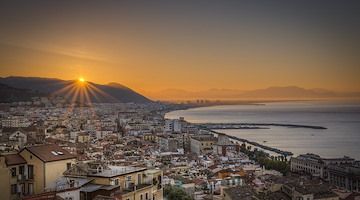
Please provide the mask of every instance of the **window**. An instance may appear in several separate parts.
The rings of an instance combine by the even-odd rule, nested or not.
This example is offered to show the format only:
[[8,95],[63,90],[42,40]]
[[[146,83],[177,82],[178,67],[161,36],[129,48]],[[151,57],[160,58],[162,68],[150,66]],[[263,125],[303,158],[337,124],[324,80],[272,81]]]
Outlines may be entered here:
[[143,194],[140,195],[140,200],[143,200]]
[[19,193],[24,194],[25,194],[25,185],[26,184],[22,183],[20,184],[19,185]]
[[68,171],[71,167],[71,163],[66,163],[67,167],[67,169]]
[[115,179],[115,185],[119,185],[119,179]]
[[148,200],[148,193],[145,193],[145,199]]
[[32,195],[34,190],[34,186],[33,183],[29,183],[28,186],[28,191],[29,195]]
[[16,168],[11,168],[11,171],[12,177],[16,177]]
[[138,175],[138,185],[141,184],[141,178],[142,174],[140,172]]
[[17,185],[16,184],[12,184],[11,187],[11,194],[16,194],[17,192]]
[[24,175],[25,169],[25,167],[23,166],[19,166],[19,174]]
[[29,179],[33,179],[34,175],[33,170],[33,165],[28,165],[28,177]]

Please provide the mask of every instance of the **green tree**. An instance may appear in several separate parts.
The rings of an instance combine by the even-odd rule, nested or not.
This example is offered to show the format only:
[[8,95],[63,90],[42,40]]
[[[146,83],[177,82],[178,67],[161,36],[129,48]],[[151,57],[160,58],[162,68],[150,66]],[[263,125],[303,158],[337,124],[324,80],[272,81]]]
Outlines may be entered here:
[[170,200],[192,200],[192,198],[182,189],[176,186],[173,186],[169,184],[164,186],[164,193],[165,199]]

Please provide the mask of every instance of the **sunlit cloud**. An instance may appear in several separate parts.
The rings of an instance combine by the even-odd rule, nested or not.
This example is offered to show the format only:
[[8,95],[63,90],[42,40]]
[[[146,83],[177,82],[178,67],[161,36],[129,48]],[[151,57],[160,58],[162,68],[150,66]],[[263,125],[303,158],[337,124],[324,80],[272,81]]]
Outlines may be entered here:
[[59,46],[48,44],[43,43],[39,42],[29,41],[15,40],[17,41],[11,40],[10,41],[12,42],[10,42],[2,40],[1,39],[0,44],[5,45],[28,49],[33,50],[51,53],[59,55],[68,56],[76,58],[84,59],[94,61],[109,63],[116,64],[113,60],[104,56],[79,49],[78,50],[73,47],[71,48],[66,48]]

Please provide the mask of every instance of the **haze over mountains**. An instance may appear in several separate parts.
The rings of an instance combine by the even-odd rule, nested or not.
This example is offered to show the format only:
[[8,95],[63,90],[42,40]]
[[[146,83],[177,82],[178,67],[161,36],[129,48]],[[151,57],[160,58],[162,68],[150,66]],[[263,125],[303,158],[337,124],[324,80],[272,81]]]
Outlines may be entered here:
[[173,89],[164,90],[159,92],[147,93],[142,93],[151,99],[172,100],[194,100],[198,99],[219,100],[308,100],[343,99],[360,99],[360,92],[337,92],[325,89],[305,89],[300,87],[294,86],[289,86],[287,87],[270,87],[265,89],[253,90],[249,91],[241,90],[219,89],[211,89],[206,91],[192,92],[187,91],[183,90]]
[[[264,89],[248,91],[241,90],[219,89],[211,89],[206,91],[192,92],[176,89],[170,89],[157,92],[143,92],[140,94],[121,84],[112,82],[105,85],[88,82],[95,88],[87,92],[92,102],[122,102],[127,103],[131,102],[138,103],[147,103],[153,100],[167,100],[171,101],[182,100],[194,100],[198,99],[219,100],[314,100],[337,99],[360,99],[360,92],[339,92],[323,89],[305,89],[297,86],[279,87],[271,87]],[[0,78],[0,86],[2,96],[0,102],[7,102],[23,100],[27,100],[32,97],[38,95],[43,95],[57,92],[58,95],[67,96],[70,100],[75,96],[69,92],[70,89],[59,92],[62,89],[76,82],[78,80],[63,80],[52,78],[28,77],[20,77],[10,76],[12,77]]]
[[[57,92],[58,95],[69,95],[69,99],[74,98],[70,91],[70,89],[62,91],[60,90],[72,84],[78,80],[63,80],[52,78],[26,77],[20,77],[10,76],[12,77],[0,78],[0,83],[4,84],[13,88],[24,89],[28,89],[33,92],[48,93],[52,93]],[[146,103],[151,102],[151,100],[120,84],[116,83],[110,83],[106,85],[102,85],[89,82],[93,89],[87,91],[88,95],[92,102],[120,102],[127,103],[131,102],[136,103]],[[75,85],[75,91],[76,89],[76,83]]]

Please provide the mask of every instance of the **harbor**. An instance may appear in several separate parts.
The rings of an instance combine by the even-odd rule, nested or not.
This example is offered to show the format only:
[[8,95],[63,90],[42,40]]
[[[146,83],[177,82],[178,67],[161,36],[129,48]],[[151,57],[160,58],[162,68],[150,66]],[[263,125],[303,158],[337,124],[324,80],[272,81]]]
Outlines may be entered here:
[[[194,123],[194,125],[198,126],[202,129],[210,132],[217,135],[218,134],[225,134],[212,130],[215,129],[265,129],[269,127],[261,127],[265,125],[264,124],[242,123],[208,123],[202,124]],[[229,138],[234,141],[239,142],[246,143],[262,149],[262,150],[272,152],[286,157],[294,155],[292,152],[283,150],[265,145],[252,141],[234,136],[228,135]],[[297,127],[304,127],[301,125],[291,125],[290,127],[296,126]],[[271,126],[270,124],[266,124],[267,126]],[[315,127],[319,130],[321,128]],[[307,125],[306,128],[310,128]],[[309,126],[312,127],[313,129],[313,126]],[[281,125],[284,126],[286,125]],[[264,143],[266,142],[265,140]]]

